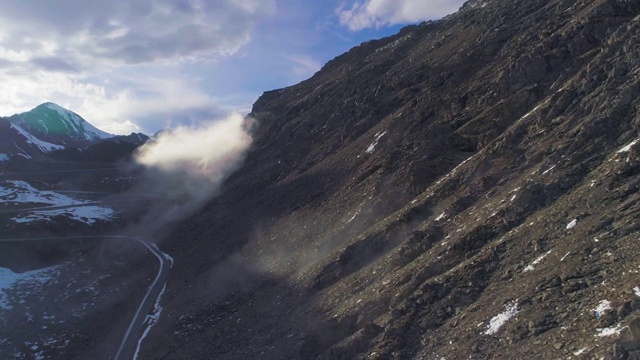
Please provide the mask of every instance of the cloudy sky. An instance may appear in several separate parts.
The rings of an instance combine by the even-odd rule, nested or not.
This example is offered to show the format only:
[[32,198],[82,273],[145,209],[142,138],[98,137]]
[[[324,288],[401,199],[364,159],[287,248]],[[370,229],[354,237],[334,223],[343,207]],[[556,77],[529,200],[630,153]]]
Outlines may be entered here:
[[246,113],[257,97],[264,91],[294,84],[309,77],[327,61],[364,41],[396,33],[403,25],[442,17],[457,10],[464,0],[120,0],[0,0],[0,117],[29,110],[42,102],[51,101],[76,112],[101,129],[115,134],[125,134],[135,131],[150,133],[180,124],[193,125],[223,117],[233,110]]

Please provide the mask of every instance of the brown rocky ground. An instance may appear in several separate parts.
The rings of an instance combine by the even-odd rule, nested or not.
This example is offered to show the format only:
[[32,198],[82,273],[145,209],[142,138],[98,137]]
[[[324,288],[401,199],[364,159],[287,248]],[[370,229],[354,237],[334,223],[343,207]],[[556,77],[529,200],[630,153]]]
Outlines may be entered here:
[[298,85],[264,94],[254,106],[252,116],[257,119],[254,145],[242,169],[229,179],[220,195],[197,214],[182,222],[163,245],[176,261],[169,280],[163,317],[144,344],[142,357],[176,359],[316,359],[474,359],[637,358],[639,295],[640,245],[638,241],[640,145],[628,146],[638,139],[640,74],[640,2],[619,0],[553,0],[513,1],[470,1],[459,12],[443,20],[406,28],[394,37],[365,43],[328,63],[318,74]]

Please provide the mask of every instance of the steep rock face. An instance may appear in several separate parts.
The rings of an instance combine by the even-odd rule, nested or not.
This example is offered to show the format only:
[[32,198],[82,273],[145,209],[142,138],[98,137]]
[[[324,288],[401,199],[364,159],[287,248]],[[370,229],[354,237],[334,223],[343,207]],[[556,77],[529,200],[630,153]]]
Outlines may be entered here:
[[637,273],[640,262],[637,238],[640,160],[637,144],[640,100],[640,3],[620,0],[572,1],[557,0],[511,1],[469,1],[459,12],[441,21],[404,28],[397,36],[367,42],[330,62],[309,80],[288,88],[265,93],[254,105],[252,115],[257,121],[254,145],[242,169],[230,178],[220,195],[194,216],[183,222],[164,244],[176,260],[169,282],[164,314],[142,349],[151,358],[329,358],[523,358],[559,358],[633,354],[636,342],[631,332],[619,334],[640,309]]

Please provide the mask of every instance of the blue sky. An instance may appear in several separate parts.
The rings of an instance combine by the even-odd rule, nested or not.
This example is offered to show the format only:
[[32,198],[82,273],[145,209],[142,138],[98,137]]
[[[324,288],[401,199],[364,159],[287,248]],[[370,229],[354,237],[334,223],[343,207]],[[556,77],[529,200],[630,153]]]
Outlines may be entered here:
[[223,117],[234,110],[245,114],[261,92],[294,84],[309,77],[327,61],[364,41],[393,34],[405,25],[442,17],[457,10],[463,4],[462,0],[138,0],[61,0],[51,1],[29,0],[0,0],[0,117],[26,111],[45,101],[51,101],[76,112],[98,127],[109,132],[121,134],[137,131],[152,133],[160,129],[180,125],[196,125]]

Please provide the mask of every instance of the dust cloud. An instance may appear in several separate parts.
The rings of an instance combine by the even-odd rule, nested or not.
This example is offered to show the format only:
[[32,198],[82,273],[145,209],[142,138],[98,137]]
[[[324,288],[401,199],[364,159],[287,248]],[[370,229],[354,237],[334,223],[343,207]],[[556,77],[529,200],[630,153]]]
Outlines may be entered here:
[[205,180],[214,185],[219,185],[242,161],[246,150],[251,143],[251,138],[244,125],[246,120],[238,113],[234,113],[225,119],[214,122],[204,127],[196,128],[180,127],[174,130],[165,131],[155,140],[141,147],[137,155],[137,160],[140,164],[167,172],[181,173],[186,176]]
[[155,194],[153,204],[141,219],[137,219],[130,230],[143,236],[158,237],[161,229],[187,217],[199,209],[216,194],[225,179],[241,166],[252,141],[249,131],[253,120],[244,117],[237,112],[225,118],[199,127],[181,127],[163,132],[156,139],[145,144],[137,151],[135,159],[137,164],[142,166],[144,175],[140,183],[132,191],[136,193]]

